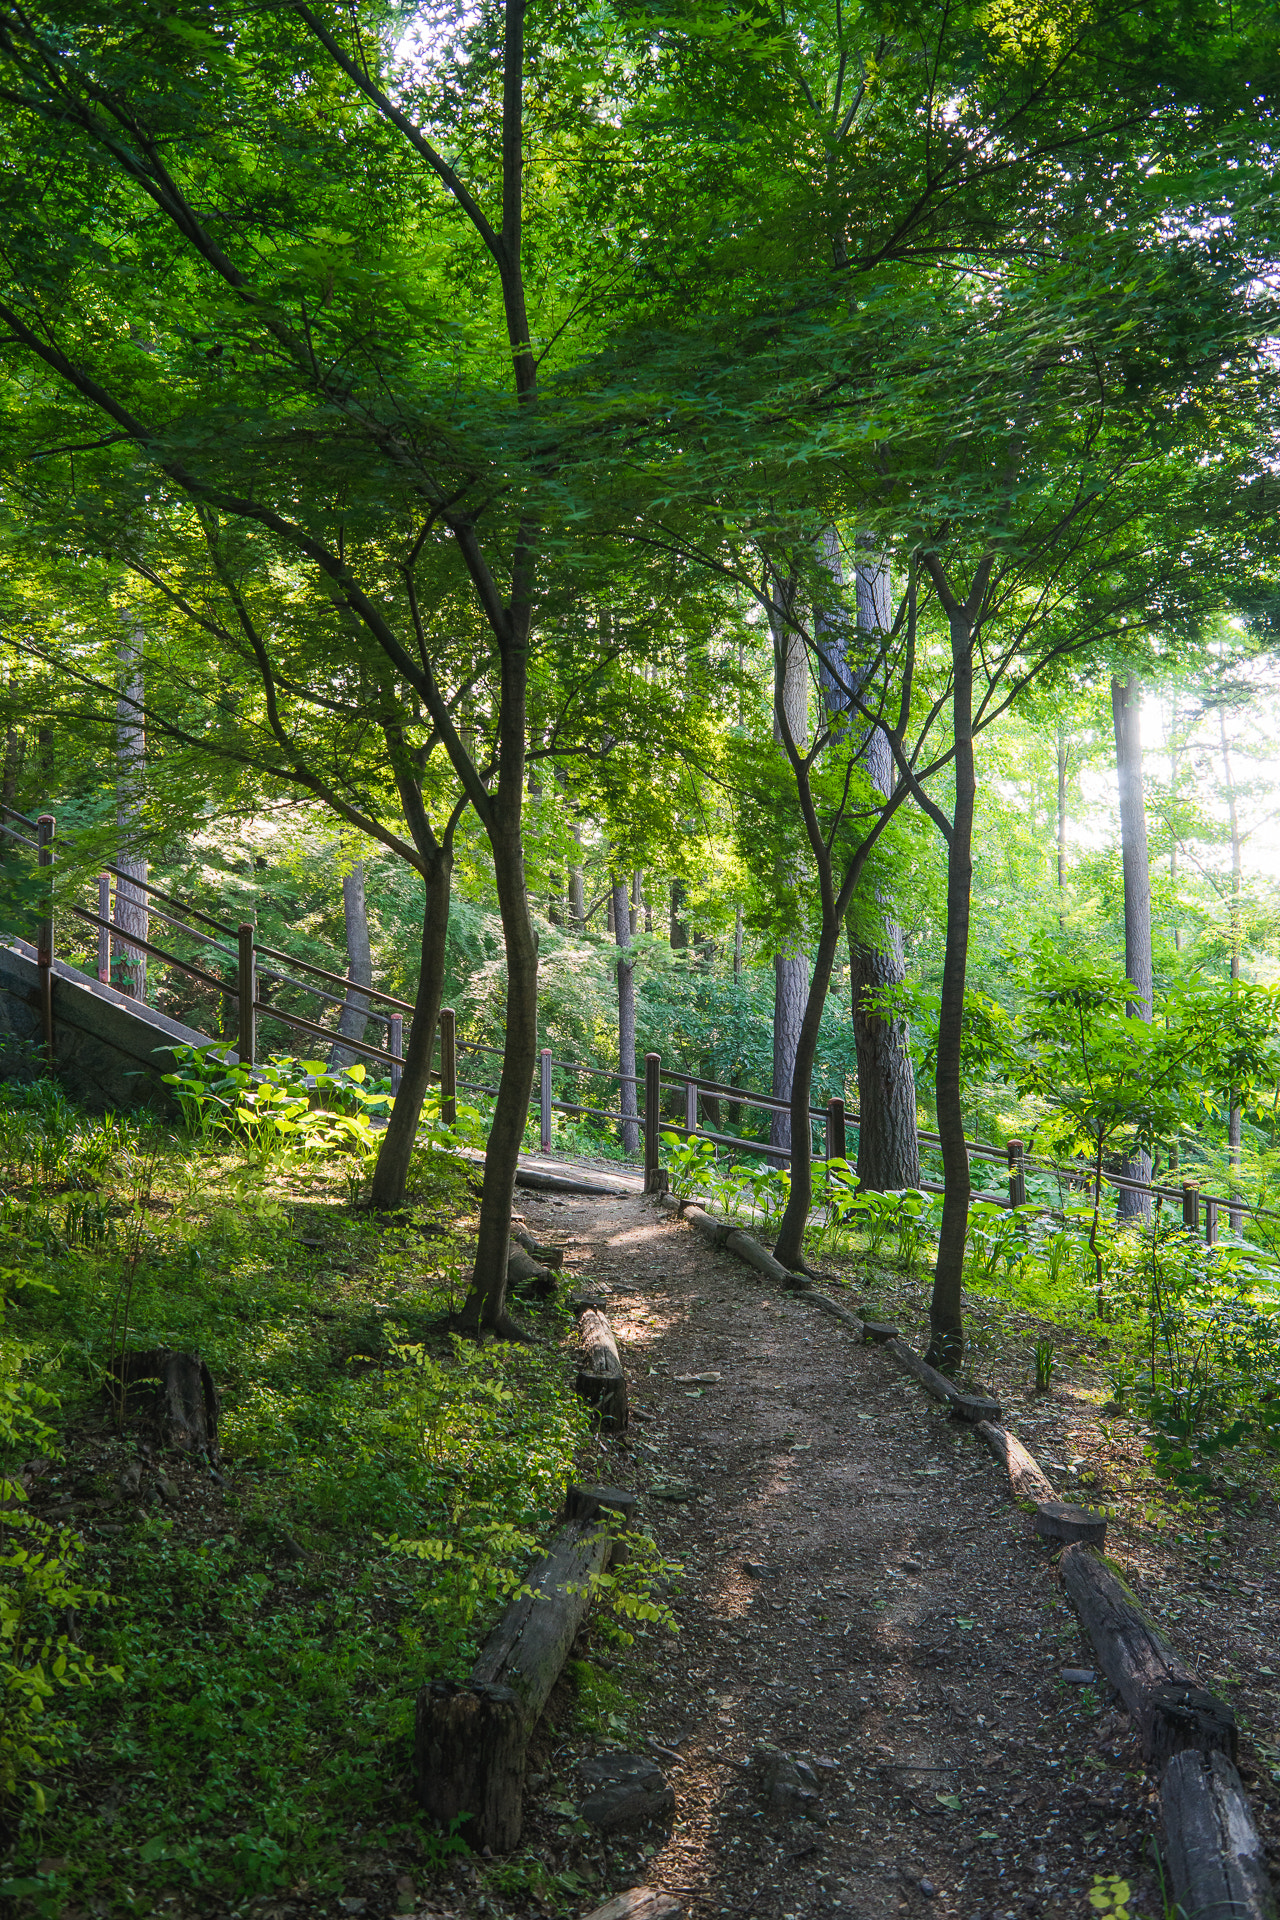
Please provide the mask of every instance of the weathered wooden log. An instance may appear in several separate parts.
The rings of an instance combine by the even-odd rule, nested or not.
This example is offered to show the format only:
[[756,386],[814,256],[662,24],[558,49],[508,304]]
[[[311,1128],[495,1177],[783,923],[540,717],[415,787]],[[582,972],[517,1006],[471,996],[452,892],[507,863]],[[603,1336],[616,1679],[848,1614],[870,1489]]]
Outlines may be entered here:
[[512,1293],[525,1298],[551,1298],[556,1291],[557,1283],[555,1275],[520,1246],[512,1244],[509,1252],[507,1271],[508,1286]]
[[577,1392],[598,1411],[602,1426],[621,1431],[628,1425],[627,1391],[625,1377],[615,1338],[606,1315],[589,1306],[578,1315],[578,1328],[582,1357],[576,1381]]
[[863,1338],[868,1343],[881,1345],[899,1337],[899,1327],[890,1323],[883,1323],[863,1318]]
[[981,1422],[999,1418],[1002,1411],[998,1402],[986,1394],[961,1392],[952,1403],[952,1410],[955,1416],[967,1424],[975,1426]]
[[1054,1498],[1038,1504],[1033,1528],[1039,1537],[1069,1543],[1078,1543],[1101,1548],[1105,1542],[1106,1516],[1100,1511],[1070,1504]]
[[516,1228],[512,1230],[511,1238],[535,1260],[547,1269],[559,1269],[564,1265],[564,1248],[538,1242],[526,1230]]
[[597,1519],[602,1511],[620,1516],[627,1524],[631,1524],[639,1511],[639,1495],[633,1491],[605,1485],[571,1483],[567,1489],[564,1514],[565,1519],[586,1523]]
[[861,1338],[863,1331],[863,1323],[853,1311],[815,1289],[802,1291],[800,1297],[853,1331],[857,1337]]
[[128,1389],[141,1385],[140,1411],[154,1426],[161,1445],[192,1454],[204,1452],[212,1466],[218,1465],[219,1398],[208,1365],[196,1355],[161,1348],[126,1353],[112,1368],[112,1392],[134,1400]]
[[418,1695],[415,1734],[415,1771],[418,1800],[426,1812],[445,1825],[464,1813],[469,1816],[465,1835],[471,1847],[510,1852],[518,1843],[522,1824],[522,1792],[528,1738],[561,1671],[587,1611],[595,1578],[604,1570],[612,1546],[608,1526],[574,1520],[561,1528],[547,1553],[527,1573],[524,1592],[509,1607],[488,1638],[465,1687],[433,1682]]
[[953,1382],[933,1368],[918,1355],[901,1338],[895,1337],[883,1342],[883,1351],[890,1355],[902,1369],[913,1376],[936,1399],[961,1412],[977,1403],[988,1411],[979,1416],[988,1419],[993,1412],[998,1419],[999,1403],[988,1397],[967,1394]]
[[586,1916],[584,1920],[678,1920],[684,1913],[683,1905],[672,1896],[653,1889],[638,1887],[618,1894]]
[[753,1268],[778,1285],[794,1286],[796,1277],[752,1236],[736,1229],[729,1232],[723,1243],[727,1249]]
[[1277,1910],[1263,1849],[1238,1772],[1225,1754],[1184,1751],[1171,1758],[1160,1785],[1160,1803],[1170,1888],[1178,1913],[1200,1920],[1275,1920]]
[[1013,1496],[1017,1499],[1031,1501],[1037,1504],[1057,1499],[1056,1492],[1036,1460],[1015,1435],[993,1422],[984,1420],[977,1424],[976,1431],[995,1458],[1006,1467]]
[[1201,1688],[1192,1672],[1169,1645],[1115,1570],[1085,1545],[1069,1545],[1058,1563],[1066,1590],[1090,1638],[1101,1669],[1118,1692],[1138,1729],[1144,1758],[1160,1765],[1183,1750],[1219,1750],[1234,1760],[1237,1736],[1234,1713],[1229,1704]]

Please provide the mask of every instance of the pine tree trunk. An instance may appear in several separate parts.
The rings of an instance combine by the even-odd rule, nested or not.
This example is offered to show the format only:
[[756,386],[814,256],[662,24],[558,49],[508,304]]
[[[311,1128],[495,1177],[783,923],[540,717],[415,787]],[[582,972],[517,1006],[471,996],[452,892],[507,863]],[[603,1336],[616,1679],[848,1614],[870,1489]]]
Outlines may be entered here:
[[[139,709],[144,694],[143,633],[136,627],[118,643],[119,672],[116,726],[116,805],[117,843],[114,921],[121,934],[146,941],[149,931],[147,895],[141,883],[146,882],[148,869],[143,846],[143,792],[146,752],[144,720]],[[147,955],[117,939],[114,943],[113,981],[120,991],[145,1002],[147,983]]]
[[[1143,781],[1140,723],[1141,683],[1131,674],[1124,682],[1112,677],[1111,694],[1117,759],[1124,893],[1126,974],[1137,996],[1127,1004],[1129,1013],[1150,1022],[1152,1015],[1153,981],[1149,859]],[[1121,1217],[1150,1217],[1150,1195],[1121,1187],[1117,1206]],[[1125,1163],[1125,1171],[1133,1180],[1150,1180],[1150,1155],[1140,1151]]]
[[431,1066],[444,987],[447,934],[450,904],[452,859],[442,852],[430,866],[424,881],[423,921],[419,980],[400,1083],[375,1166],[371,1190],[371,1204],[377,1211],[393,1211],[404,1204],[408,1176],[422,1106],[430,1086]]
[[[340,1013],[337,1030],[342,1039],[365,1041],[370,1003],[366,994],[354,989],[372,987],[372,963],[365,891],[364,862],[359,862],[342,880],[345,939],[348,962],[348,976],[353,985],[347,993]],[[330,1052],[331,1071],[339,1071],[357,1062],[360,1055],[336,1043]]]
[[[773,1038],[772,1094],[776,1100],[791,1101],[796,1055],[809,987],[809,965],[796,940],[775,956],[775,988]],[[783,737],[777,710],[781,706],[794,744],[799,748],[808,739],[808,667],[803,639],[771,611],[770,620],[775,656],[775,740]],[[785,1152],[792,1147],[791,1116],[787,1110],[771,1112],[770,1145]],[[783,874],[782,885],[795,884],[795,875]]]
[[612,880],[616,942],[619,952],[616,968],[618,1000],[619,1072],[624,1076],[620,1090],[620,1110],[624,1116],[620,1130],[622,1147],[629,1154],[637,1153],[639,1146],[638,1104],[635,1081],[636,1063],[636,1026],[634,980],[634,964],[630,956],[632,934],[625,877],[614,874]]

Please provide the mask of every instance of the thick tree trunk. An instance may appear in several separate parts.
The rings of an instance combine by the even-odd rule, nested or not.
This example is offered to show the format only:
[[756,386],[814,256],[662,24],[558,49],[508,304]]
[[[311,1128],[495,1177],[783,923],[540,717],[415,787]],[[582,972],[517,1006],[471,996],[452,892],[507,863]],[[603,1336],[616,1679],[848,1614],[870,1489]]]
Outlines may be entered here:
[[670,945],[673,950],[687,949],[689,942],[688,924],[684,917],[686,894],[686,884],[682,878],[677,877],[670,882],[670,907],[669,911]]
[[[1228,803],[1232,859],[1230,978],[1234,984],[1240,979],[1242,940],[1241,916],[1242,910],[1242,849],[1236,796],[1225,724],[1225,711],[1220,705],[1219,713],[1224,779]],[[1228,1091],[1228,1147],[1233,1199],[1239,1198],[1238,1185],[1242,1131],[1242,1112],[1238,1090],[1232,1089]],[[1230,1214],[1231,1230],[1238,1235],[1242,1230],[1243,1216],[1239,1208],[1233,1207]]]
[[[1150,1022],[1152,1015],[1153,981],[1149,857],[1143,783],[1140,724],[1141,684],[1132,674],[1124,682],[1112,676],[1111,693],[1117,759],[1124,893],[1126,974],[1137,996],[1128,1006],[1129,1013]],[[1122,1217],[1150,1217],[1150,1196],[1121,1187],[1117,1208]],[[1149,1181],[1151,1166],[1149,1154],[1139,1151],[1124,1166],[1131,1178]]]
[[612,880],[616,944],[620,952],[616,967],[618,1001],[619,1071],[624,1077],[620,1090],[620,1110],[624,1116],[620,1131],[624,1151],[633,1155],[639,1149],[639,1136],[637,1090],[635,1083],[636,1059],[636,1030],[634,976],[634,963],[630,956],[632,930],[630,923],[625,877],[614,874]]
[[578,865],[569,868],[569,911],[570,923],[574,930],[580,932],[585,929],[586,913],[584,874],[583,868]]
[[[370,1003],[367,995],[355,989],[372,987],[372,963],[365,891],[365,874],[363,862],[359,862],[342,881],[345,939],[348,962],[348,976],[352,983],[341,1010],[337,1030],[342,1039],[365,1041]],[[330,1054],[330,1070],[338,1071],[358,1061],[362,1056],[336,1042]]]
[[[851,1003],[858,1071],[859,1132],[856,1171],[862,1187],[889,1190],[918,1186],[920,1173],[914,1075],[907,1047],[907,1021],[878,1017],[866,1002],[880,988],[900,986],[906,978],[901,930],[882,895],[876,894],[881,930],[875,943],[862,941],[850,930]],[[868,555],[855,564],[855,578],[859,653],[864,673],[870,672],[883,636],[893,624],[890,569],[883,557]],[[891,748],[882,729],[876,727],[865,742],[863,762],[873,786],[883,797],[891,793],[895,777]]]
[[1057,882],[1059,898],[1059,926],[1065,930],[1066,862],[1068,815],[1068,778],[1070,751],[1063,723],[1059,720],[1057,726]]
[[[143,635],[137,627],[119,642],[119,687],[116,724],[116,799],[117,843],[114,921],[121,934],[144,940],[148,939],[149,921],[145,883],[148,869],[143,846],[142,816],[146,750],[144,723],[139,709],[144,693]],[[147,954],[118,940],[114,944],[113,981],[121,992],[145,1001],[147,981]]]
[[948,844],[947,893],[947,926],[940,1008],[935,1093],[944,1175],[944,1201],[930,1312],[930,1340],[926,1362],[943,1372],[955,1372],[963,1356],[962,1287],[971,1180],[962,1109],[961,1060],[972,869],[972,835],[976,785],[972,728],[972,629],[959,611],[952,617],[953,725],[955,744],[955,808]]
[[446,945],[450,903],[452,858],[442,851],[432,864],[424,883],[423,922],[419,980],[400,1083],[376,1162],[371,1189],[371,1205],[378,1211],[393,1211],[404,1204],[406,1185],[422,1106],[430,1086],[431,1066],[444,987]]
[[[809,987],[809,965],[796,939],[775,956],[772,1093],[776,1100],[791,1101],[796,1055]],[[801,749],[808,739],[808,667],[803,640],[778,615],[770,614],[775,658],[775,741],[783,738],[777,708],[784,712],[793,742]],[[782,1109],[771,1113],[770,1145],[786,1151],[793,1146],[790,1114]],[[783,874],[782,885],[795,887],[795,875]]]

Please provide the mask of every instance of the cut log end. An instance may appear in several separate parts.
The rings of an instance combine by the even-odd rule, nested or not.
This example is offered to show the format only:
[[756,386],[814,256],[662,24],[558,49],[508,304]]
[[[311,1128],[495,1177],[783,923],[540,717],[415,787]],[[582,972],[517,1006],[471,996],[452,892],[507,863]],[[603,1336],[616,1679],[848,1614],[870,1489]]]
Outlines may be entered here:
[[633,1491],[605,1485],[571,1483],[567,1490],[564,1513],[565,1520],[578,1521],[587,1524],[596,1519],[602,1511],[618,1514],[629,1524],[636,1518],[639,1506],[639,1496]]
[[607,1318],[595,1307],[587,1307],[579,1314],[578,1328],[582,1357],[576,1381],[577,1392],[597,1411],[602,1425],[620,1431],[627,1427],[629,1415],[626,1382],[615,1338]]
[[979,1393],[968,1394],[962,1393],[951,1403],[954,1416],[967,1424],[976,1426],[980,1421],[998,1422],[1001,1416],[1000,1403],[993,1398]]
[[1068,1543],[1079,1543],[1099,1547],[1105,1542],[1107,1520],[1104,1513],[1054,1499],[1040,1502],[1036,1508],[1035,1533],[1044,1539]]
[[1155,1688],[1142,1708],[1140,1723],[1143,1750],[1158,1772],[1178,1753],[1193,1751],[1204,1753],[1220,1752],[1234,1763],[1238,1746],[1238,1730],[1233,1706],[1210,1691],[1188,1683],[1171,1683]]
[[436,1681],[418,1695],[415,1729],[415,1769],[418,1799],[425,1812],[446,1828],[462,1817],[467,1837],[498,1852],[514,1850],[520,1839],[527,1736],[524,1719],[514,1692],[505,1686],[474,1684],[464,1688]]
[[883,1323],[864,1317],[862,1322],[864,1340],[870,1344],[882,1345],[899,1337],[899,1330],[897,1326],[889,1323]]
[[161,1348],[127,1353],[114,1365],[111,1390],[116,1396],[125,1395],[125,1405],[134,1407],[153,1425],[161,1446],[190,1454],[204,1453],[213,1467],[219,1463],[219,1396],[207,1364],[196,1355]]

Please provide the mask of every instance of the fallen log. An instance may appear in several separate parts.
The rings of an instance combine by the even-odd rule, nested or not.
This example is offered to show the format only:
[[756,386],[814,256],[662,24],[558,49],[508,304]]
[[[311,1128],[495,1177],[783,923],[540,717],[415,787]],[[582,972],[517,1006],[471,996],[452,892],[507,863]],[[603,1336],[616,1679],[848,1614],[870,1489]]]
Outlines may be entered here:
[[533,1236],[523,1229],[513,1228],[511,1236],[512,1240],[545,1268],[559,1269],[564,1263],[564,1248],[536,1241]]
[[595,1578],[605,1569],[613,1541],[608,1525],[574,1520],[561,1527],[547,1554],[530,1569],[522,1590],[490,1634],[465,1685],[434,1681],[419,1692],[416,1708],[415,1767],[417,1798],[425,1811],[446,1827],[460,1816],[467,1818],[466,1839],[473,1850],[511,1851],[519,1843],[526,1754],[529,1737],[560,1673],[588,1609]]
[[1165,1838],[1165,1858],[1177,1911],[1198,1920],[1275,1920],[1276,1906],[1262,1843],[1255,1827],[1243,1785],[1234,1765],[1223,1753],[1184,1751],[1171,1758],[1160,1786],[1160,1806]]
[[550,1298],[555,1294],[557,1283],[555,1275],[521,1246],[513,1244],[509,1250],[507,1270],[508,1287],[513,1294],[525,1298]]
[[1040,1503],[1057,1499],[1056,1492],[1036,1460],[1015,1435],[990,1421],[984,1420],[977,1423],[976,1431],[995,1458],[1006,1467],[1012,1493],[1015,1499]]
[[160,1445],[191,1454],[204,1453],[212,1467],[218,1464],[219,1397],[207,1364],[197,1355],[162,1348],[126,1353],[111,1366],[110,1392],[127,1407],[130,1387],[143,1386],[142,1412],[155,1428]]
[[1058,1561],[1065,1588],[1091,1640],[1100,1667],[1120,1695],[1138,1730],[1145,1760],[1159,1767],[1183,1751],[1221,1751],[1234,1761],[1237,1739],[1234,1711],[1229,1704],[1200,1686],[1192,1672],[1172,1649],[1115,1570],[1087,1546],[1070,1545]]
[[625,1377],[615,1338],[606,1315],[595,1307],[585,1307],[578,1314],[578,1330],[582,1351],[582,1359],[576,1379],[577,1392],[598,1412],[602,1426],[621,1431],[628,1425],[627,1391]]
[[996,1400],[966,1393],[925,1361],[900,1338],[894,1337],[881,1343],[883,1351],[890,1355],[903,1370],[911,1375],[935,1398],[972,1421],[987,1419],[993,1414],[998,1417],[1000,1409]]
[[631,1889],[617,1895],[585,1916],[585,1920],[678,1920],[684,1911],[682,1904],[671,1896],[653,1889],[640,1887]]
[[1080,1543],[1099,1548],[1104,1545],[1106,1533],[1106,1515],[1100,1511],[1053,1499],[1041,1502],[1037,1507],[1034,1526],[1035,1533],[1043,1539],[1068,1543]]
[[863,1333],[863,1323],[855,1313],[817,1290],[804,1290],[798,1296],[848,1327],[861,1339]]

